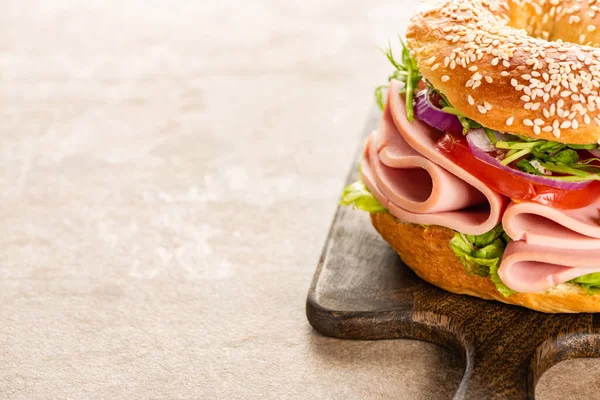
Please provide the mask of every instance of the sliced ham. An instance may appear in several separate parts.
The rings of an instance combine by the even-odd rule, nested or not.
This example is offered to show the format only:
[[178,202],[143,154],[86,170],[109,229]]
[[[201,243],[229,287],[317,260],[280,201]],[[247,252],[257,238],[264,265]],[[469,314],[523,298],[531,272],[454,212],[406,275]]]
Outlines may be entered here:
[[500,278],[505,285],[518,292],[535,292],[542,291],[575,278],[591,273],[600,272],[600,249],[592,250],[568,250],[552,247],[545,247],[533,245],[522,241],[510,241],[506,248],[503,259],[498,271]]
[[503,226],[505,231],[513,240],[507,246],[499,271],[500,278],[509,288],[521,292],[535,292],[544,290],[589,273],[600,272],[600,199],[586,207],[573,210],[560,210],[533,202],[510,203],[503,217]]
[[367,140],[362,159],[362,179],[373,194],[391,214],[403,221],[416,224],[439,225],[467,234],[482,234],[497,226],[501,219],[506,232],[513,240],[508,244],[499,269],[500,278],[510,288],[519,292],[538,292],[589,273],[600,272],[600,200],[584,208],[576,210],[560,210],[536,203],[512,203],[506,208],[508,199],[490,189],[482,182],[436,151],[435,144],[440,135],[438,131],[419,121],[408,122],[405,111],[405,102],[399,92],[401,84],[393,80],[391,86],[385,111],[377,131],[373,132]]
[[435,150],[435,143],[440,136],[440,132],[417,120],[411,123],[406,118],[405,103],[399,92],[402,86],[398,81],[392,81],[385,111],[378,130],[371,135],[365,148],[362,165],[362,179],[371,191],[385,207],[389,209],[391,214],[406,222],[419,224],[438,225],[459,231],[466,234],[483,234],[498,225],[507,203],[507,199],[489,188],[482,182]]
[[600,249],[600,198],[597,201],[586,207],[573,210],[561,210],[533,202],[511,203],[504,214],[502,222],[505,232],[514,240],[523,240],[530,244],[563,249]]
[[378,130],[373,133],[373,165],[377,184],[382,193],[387,196],[392,203],[408,211],[418,213],[435,213],[460,210],[469,207],[488,203],[483,194],[473,186],[449,172],[414,150],[401,135],[395,125],[389,107],[385,112],[379,126]]
[[[375,178],[375,174],[371,166],[372,164],[371,158],[370,156],[373,148],[375,148],[372,142],[374,135],[372,134],[368,137],[363,151],[363,155],[361,161],[361,179],[365,185],[369,188],[370,191],[374,196],[384,207],[389,209],[389,201],[387,197],[381,192],[377,186]],[[378,156],[375,154],[376,158]]]

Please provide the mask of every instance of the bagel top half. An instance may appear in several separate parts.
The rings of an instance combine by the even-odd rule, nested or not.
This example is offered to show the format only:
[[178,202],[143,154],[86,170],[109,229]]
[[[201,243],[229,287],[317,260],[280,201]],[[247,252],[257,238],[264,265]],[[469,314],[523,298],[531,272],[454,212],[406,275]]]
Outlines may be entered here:
[[596,5],[594,1],[524,0],[425,0],[417,13],[411,20],[407,33],[407,43],[413,56],[417,59],[421,73],[434,87],[446,95],[451,104],[467,117],[491,129],[547,140],[571,144],[600,143],[600,47],[600,12],[600,4]]

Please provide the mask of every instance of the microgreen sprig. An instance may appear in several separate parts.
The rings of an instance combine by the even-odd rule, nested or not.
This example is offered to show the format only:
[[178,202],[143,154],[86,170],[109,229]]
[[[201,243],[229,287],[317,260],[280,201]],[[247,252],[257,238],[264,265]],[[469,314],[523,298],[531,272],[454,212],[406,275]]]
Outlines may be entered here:
[[[407,119],[411,122],[414,120],[414,115],[413,102],[414,92],[422,78],[422,76],[419,71],[417,61],[410,55],[410,51],[400,36],[399,39],[402,48],[400,61],[396,60],[391,46],[388,42],[388,49],[380,49],[395,69],[393,73],[388,77],[388,81],[395,79],[405,83],[402,90],[405,94]],[[384,106],[383,95],[383,90],[389,86],[383,85],[375,88],[375,97],[378,105],[383,110]]]

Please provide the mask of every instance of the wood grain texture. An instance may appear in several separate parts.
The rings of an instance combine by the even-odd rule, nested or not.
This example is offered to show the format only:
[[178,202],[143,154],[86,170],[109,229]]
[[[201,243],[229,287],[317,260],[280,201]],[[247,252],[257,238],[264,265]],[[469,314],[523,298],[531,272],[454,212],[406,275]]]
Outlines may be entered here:
[[[568,359],[600,356],[600,318],[595,314],[543,314],[523,308],[446,292],[418,278],[374,230],[363,213],[347,208],[338,208],[309,292],[307,302],[307,318],[315,329],[328,336],[347,339],[387,339],[408,338],[436,343],[458,353],[464,365],[464,374],[454,399],[519,399],[534,398],[534,389],[542,374],[554,365]],[[357,179],[358,152],[348,182]],[[375,115],[366,126],[375,126]]]

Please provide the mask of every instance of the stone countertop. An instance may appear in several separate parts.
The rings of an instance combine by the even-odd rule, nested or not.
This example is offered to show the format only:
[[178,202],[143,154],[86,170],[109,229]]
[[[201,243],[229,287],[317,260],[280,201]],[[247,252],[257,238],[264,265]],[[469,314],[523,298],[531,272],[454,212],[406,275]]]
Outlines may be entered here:
[[[0,197],[2,201],[0,251],[0,399],[109,398],[197,399],[270,398],[358,399],[375,398],[413,399],[450,398],[461,376],[458,359],[434,345],[413,341],[345,341],[322,337],[311,329],[304,315],[305,298],[360,131],[373,104],[372,92],[390,70],[376,48],[403,30],[415,4],[410,1],[324,0],[282,1],[276,0],[164,1],[150,0],[74,1],[8,0],[0,2]],[[599,361],[568,361],[547,372],[538,389],[540,399],[559,399],[568,394],[597,399],[600,392]]]

